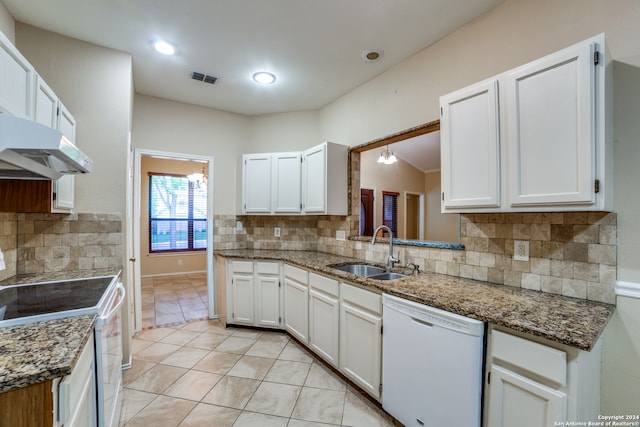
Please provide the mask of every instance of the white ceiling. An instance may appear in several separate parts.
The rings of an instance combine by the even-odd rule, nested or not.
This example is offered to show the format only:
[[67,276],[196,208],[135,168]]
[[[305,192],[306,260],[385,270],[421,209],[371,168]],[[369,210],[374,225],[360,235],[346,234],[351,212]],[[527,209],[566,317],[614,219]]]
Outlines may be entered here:
[[389,145],[389,149],[393,151],[396,157],[410,164],[417,169],[423,172],[435,171],[440,169],[440,131],[435,131],[408,139]]
[[[71,37],[133,54],[135,92],[157,97],[249,115],[318,109],[416,53],[461,26],[498,5],[502,0],[104,0],[0,0],[16,20]],[[160,37],[176,46],[176,55],[169,57],[158,54],[151,48],[151,41]],[[278,78],[272,86],[260,86],[252,81],[251,74],[261,70],[273,72]],[[214,86],[189,78],[192,70],[220,78]],[[383,57],[375,62],[363,61],[362,52],[382,49]]]

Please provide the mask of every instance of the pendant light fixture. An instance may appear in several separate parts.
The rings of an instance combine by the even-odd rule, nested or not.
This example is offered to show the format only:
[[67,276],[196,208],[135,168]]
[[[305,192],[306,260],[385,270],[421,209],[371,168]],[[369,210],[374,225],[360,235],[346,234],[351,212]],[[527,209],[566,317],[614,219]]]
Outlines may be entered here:
[[385,150],[382,151],[380,156],[377,161],[377,163],[390,164],[396,163],[397,159],[393,152],[394,151],[389,150],[388,144]]
[[206,163],[202,163],[202,172],[198,172],[187,175],[187,179],[194,184],[194,187],[199,189],[206,190],[207,188],[207,183],[208,179],[205,166],[206,166]]

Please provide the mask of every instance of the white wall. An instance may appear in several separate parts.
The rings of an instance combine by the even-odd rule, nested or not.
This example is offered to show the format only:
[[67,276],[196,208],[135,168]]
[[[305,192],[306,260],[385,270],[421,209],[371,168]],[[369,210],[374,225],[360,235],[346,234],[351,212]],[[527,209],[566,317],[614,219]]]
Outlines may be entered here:
[[214,156],[214,214],[232,214],[236,212],[236,185],[239,175],[242,153],[247,152],[249,137],[249,118],[240,115],[172,101],[136,94],[134,102],[134,117],[132,139],[133,147],[175,153],[210,156]]
[[304,111],[300,112],[284,113],[251,117],[250,124],[249,146],[248,149],[253,153],[281,151],[296,151],[312,147],[322,142],[320,135],[319,111]]
[[15,44],[15,22],[13,18],[9,13],[5,6],[0,1],[0,31],[10,40]]
[[125,213],[126,170],[127,142],[131,125],[132,59],[130,55],[110,49],[97,46],[21,23],[16,23],[16,46],[55,92],[76,119],[76,144],[94,160],[94,167],[91,174],[76,177],[76,211],[87,213],[96,212],[105,213],[112,212]]

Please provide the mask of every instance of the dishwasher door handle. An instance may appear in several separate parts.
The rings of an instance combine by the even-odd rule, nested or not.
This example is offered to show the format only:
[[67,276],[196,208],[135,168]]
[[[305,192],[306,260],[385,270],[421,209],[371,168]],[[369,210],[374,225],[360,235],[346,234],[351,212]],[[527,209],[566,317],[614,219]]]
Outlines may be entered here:
[[411,320],[423,326],[429,327],[430,328],[434,326],[434,324],[414,317],[410,316]]

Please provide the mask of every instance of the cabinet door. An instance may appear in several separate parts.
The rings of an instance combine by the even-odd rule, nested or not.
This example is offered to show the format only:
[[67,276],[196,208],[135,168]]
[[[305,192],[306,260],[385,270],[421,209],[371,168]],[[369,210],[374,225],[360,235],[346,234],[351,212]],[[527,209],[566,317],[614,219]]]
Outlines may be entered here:
[[254,313],[254,284],[253,275],[249,275],[233,274],[232,279],[232,321],[233,323],[253,325],[255,320]]
[[[57,180],[53,181],[53,209],[64,210],[68,210],[74,208],[75,191],[74,193],[75,181],[75,176],[71,174],[63,176]],[[75,135],[76,127],[75,119],[67,109],[60,102],[59,107],[59,113],[57,121],[57,129],[61,131],[66,138],[76,145]]]
[[303,209],[305,213],[324,213],[326,210],[326,173],[327,169],[326,160],[326,144],[322,144],[304,152],[303,159]]
[[305,344],[308,343],[308,306],[309,290],[307,285],[302,284],[285,276],[284,287],[284,309],[285,329]]
[[271,210],[271,154],[253,154],[244,156],[243,175],[243,213],[269,213]]
[[278,276],[268,276],[258,274],[256,278],[256,289],[257,325],[273,328],[278,328],[280,325],[280,280]]
[[498,101],[498,80],[490,80],[442,97],[440,101],[442,114],[441,137],[442,212],[449,212],[466,208],[496,208],[500,206],[500,136]]
[[0,111],[24,118],[32,118],[33,114],[33,96],[34,90],[35,72],[33,68],[6,37],[0,33]]
[[338,298],[333,297],[318,291],[311,289],[309,299],[309,339],[310,347],[319,355],[328,362],[337,367],[339,361],[338,357],[339,353],[339,321],[340,315]]
[[506,76],[507,94],[507,122],[509,146],[509,161],[510,205],[514,207],[553,204],[567,205],[574,204],[590,205],[595,202],[594,182],[595,178],[595,65],[593,61],[594,43],[583,43],[518,68]]
[[489,403],[489,425],[496,427],[508,427],[512,426],[527,427],[545,427],[554,425],[554,422],[566,421],[566,394],[545,386],[532,380],[492,364]]
[[53,91],[40,76],[36,76],[36,90],[35,105],[34,120],[39,123],[54,129],[58,129],[58,99]]
[[301,153],[275,153],[272,158],[273,175],[272,176],[272,211],[275,213],[299,213],[301,209]]
[[381,332],[382,320],[380,316],[369,313],[349,301],[343,300],[340,306],[340,370],[375,398],[380,399],[381,357]]

